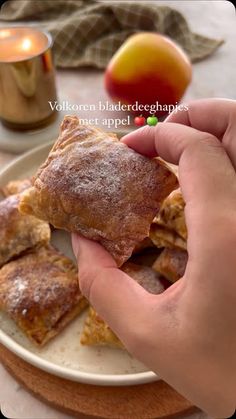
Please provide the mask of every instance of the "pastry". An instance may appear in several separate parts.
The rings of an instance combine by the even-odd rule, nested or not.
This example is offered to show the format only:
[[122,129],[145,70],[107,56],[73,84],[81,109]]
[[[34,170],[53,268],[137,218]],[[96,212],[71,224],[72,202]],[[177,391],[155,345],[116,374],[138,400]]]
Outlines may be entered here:
[[147,237],[145,238],[141,241],[141,242],[136,245],[133,251],[133,254],[136,254],[141,252],[146,249],[149,249],[155,247],[155,246],[151,239],[149,238],[151,237]]
[[0,267],[11,259],[27,249],[40,245],[49,243],[50,238],[50,227],[47,223],[32,216],[21,215],[18,210],[19,200],[19,195],[12,195],[0,202]]
[[87,301],[81,294],[78,283],[78,276],[77,271],[72,261],[51,247],[42,247],[30,251],[15,260],[10,262],[0,269],[0,309],[7,313],[16,323],[32,342],[38,345],[43,345],[57,334],[76,316],[87,306]]
[[165,288],[161,280],[160,275],[150,267],[135,264],[130,262],[126,262],[122,267],[121,270],[131,277],[132,278],[140,285],[150,293],[153,294],[159,294],[163,292]]
[[94,346],[98,345],[99,346],[107,346],[117,348],[124,348],[123,344],[111,329],[102,319],[90,305],[87,317],[86,316],[85,322],[80,341],[82,345]]
[[11,195],[18,194],[22,192],[32,186],[31,180],[28,178],[21,180],[15,180],[8,182],[5,186],[0,189],[1,192],[4,197],[7,197]]
[[135,264],[150,267],[152,267],[153,264],[162,250],[153,245],[153,247],[149,247],[138,253],[132,254],[131,259],[130,257],[129,262],[131,262]]
[[[81,344],[86,345],[100,345],[120,348],[124,348],[123,344],[111,329],[92,307],[90,307],[88,314],[86,318],[83,331],[81,337]],[[132,263],[128,262],[123,265],[121,269],[129,275],[149,292],[153,294],[158,294],[164,291],[165,287],[161,281],[160,277],[152,268],[136,265]]]
[[186,251],[177,249],[171,249],[165,248],[155,261],[153,265],[153,269],[170,281],[175,282],[183,276],[185,271],[188,258],[188,255]]
[[161,206],[160,210],[157,216],[154,220],[155,223],[166,227],[170,230],[175,231],[183,240],[187,241],[187,229],[185,221],[185,216],[184,212],[185,204],[180,188],[172,192],[164,201]]
[[149,236],[153,243],[159,248],[165,247],[170,248],[178,248],[184,250],[188,249],[187,248],[187,242],[173,230],[171,230],[164,226],[160,224],[158,224],[154,219],[154,221],[151,226]]
[[131,255],[135,245],[148,236],[151,222],[158,211],[161,203],[177,185],[177,179],[174,173],[162,162],[157,159],[149,159],[137,153],[118,140],[116,135],[105,132],[95,127],[80,124],[79,118],[73,116],[66,116],[62,124],[60,134],[46,161],[40,168],[33,182],[33,187],[23,192],[19,208],[22,213],[34,215],[48,222],[57,228],[79,233],[90,239],[100,242],[111,254],[120,267]]

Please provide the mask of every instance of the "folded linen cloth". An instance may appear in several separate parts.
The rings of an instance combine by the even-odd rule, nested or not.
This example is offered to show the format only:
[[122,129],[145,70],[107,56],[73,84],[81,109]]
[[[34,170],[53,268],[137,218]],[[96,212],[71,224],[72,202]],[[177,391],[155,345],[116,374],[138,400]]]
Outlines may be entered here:
[[168,36],[178,43],[188,54],[192,62],[201,60],[213,53],[224,41],[213,39],[192,32],[184,16],[178,11],[167,6],[159,6],[155,3],[137,2],[125,1],[127,2],[111,1],[77,0],[8,0],[2,7],[0,15],[0,21],[10,21],[31,22],[47,30],[53,35],[54,43],[55,64],[59,67],[78,67],[87,65],[99,68],[105,68],[111,57],[129,35],[141,31],[154,31]]

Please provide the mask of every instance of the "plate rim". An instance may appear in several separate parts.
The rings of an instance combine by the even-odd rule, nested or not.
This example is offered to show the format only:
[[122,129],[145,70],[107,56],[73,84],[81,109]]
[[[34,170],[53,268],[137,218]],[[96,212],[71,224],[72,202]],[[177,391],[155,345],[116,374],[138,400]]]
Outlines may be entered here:
[[[143,384],[159,380],[159,377],[154,372],[149,371],[127,374],[103,374],[87,372],[62,366],[42,358],[18,343],[0,328],[0,343],[20,358],[39,369],[57,376],[63,378],[82,383],[103,386],[101,385],[110,386],[123,386]],[[36,155],[46,149],[53,145],[55,141],[52,140],[28,151],[15,158],[9,163],[4,166],[0,171],[0,185],[1,183],[1,178],[17,164],[29,158],[33,155]],[[122,133],[122,131],[117,131],[118,135]]]
[[33,366],[53,375],[73,381],[87,384],[96,385],[122,386],[143,384],[159,380],[157,376],[153,371],[147,371],[138,373],[124,374],[102,374],[86,372],[62,366],[42,358],[22,346],[0,329],[0,343],[16,355]]
[[[3,168],[0,168],[0,178],[14,166],[18,163],[34,154],[36,154],[44,149],[48,148],[48,147],[53,145],[55,141],[51,140],[50,141],[33,148],[32,149],[20,154],[19,156],[15,157],[9,162],[6,164],[5,164]],[[1,184],[1,179],[0,182]]]

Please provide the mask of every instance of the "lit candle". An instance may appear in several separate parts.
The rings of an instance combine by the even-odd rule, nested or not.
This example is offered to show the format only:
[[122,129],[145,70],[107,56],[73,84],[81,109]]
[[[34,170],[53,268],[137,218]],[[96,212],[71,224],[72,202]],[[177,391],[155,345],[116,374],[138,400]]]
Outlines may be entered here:
[[26,129],[30,129],[42,125],[51,118],[53,112],[49,104],[50,101],[56,100],[56,93],[54,71],[51,54],[52,39],[49,34],[32,27],[12,27],[0,29],[0,117],[3,123],[13,128]]
[[51,39],[44,33],[33,28],[13,27],[15,28],[0,29],[0,61],[5,62],[14,62],[29,59],[42,53],[49,47],[51,43]]

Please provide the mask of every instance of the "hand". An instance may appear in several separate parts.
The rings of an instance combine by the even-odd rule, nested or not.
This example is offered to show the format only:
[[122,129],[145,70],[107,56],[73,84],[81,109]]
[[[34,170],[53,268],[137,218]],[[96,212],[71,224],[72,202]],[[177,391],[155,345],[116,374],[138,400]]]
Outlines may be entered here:
[[213,417],[228,417],[234,413],[236,402],[236,225],[236,101],[215,99],[198,101],[191,103],[188,111],[181,111],[171,114],[165,123],[160,123],[155,127],[146,126],[125,136],[122,141],[139,153],[152,157],[158,155],[167,161],[179,165],[180,186],[186,203],[185,213],[188,232],[188,263],[184,277],[177,282],[160,295],[151,295],[124,273],[116,268],[115,260],[98,244],[78,236],[73,235],[73,247],[78,260],[80,284],[82,292],[119,337],[130,352],[154,371],[179,392]]

